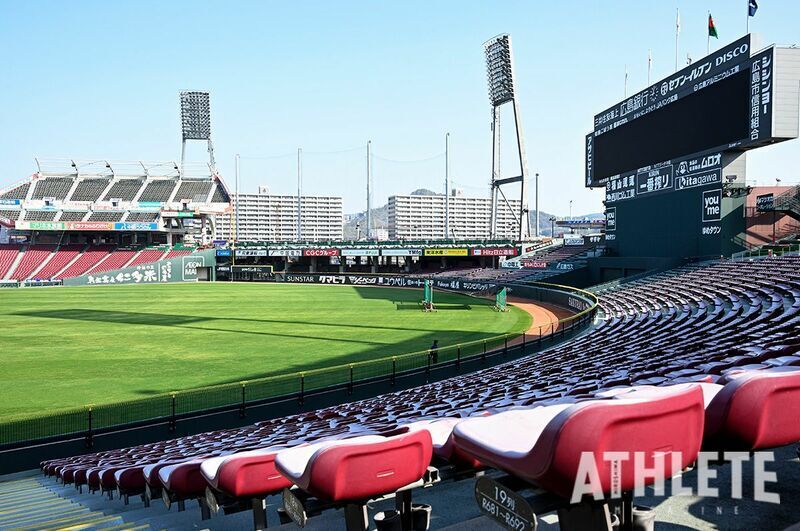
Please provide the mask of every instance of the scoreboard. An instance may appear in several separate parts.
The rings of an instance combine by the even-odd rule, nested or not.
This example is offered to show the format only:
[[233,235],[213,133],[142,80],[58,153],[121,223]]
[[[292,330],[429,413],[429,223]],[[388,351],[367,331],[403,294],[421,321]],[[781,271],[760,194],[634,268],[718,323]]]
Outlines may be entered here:
[[751,39],[748,35],[602,112],[594,117],[594,130],[586,138],[586,185],[590,187],[603,185],[608,178],[643,166],[710,149],[744,149],[768,143],[772,136],[772,88],[773,48],[768,49],[751,56]]
[[607,246],[615,255],[678,257],[717,256],[740,250],[744,231],[744,199],[746,195],[746,151],[798,136],[800,88],[800,49],[769,47],[754,52],[751,36],[747,35],[594,116],[594,130],[586,136],[585,186],[605,188]]

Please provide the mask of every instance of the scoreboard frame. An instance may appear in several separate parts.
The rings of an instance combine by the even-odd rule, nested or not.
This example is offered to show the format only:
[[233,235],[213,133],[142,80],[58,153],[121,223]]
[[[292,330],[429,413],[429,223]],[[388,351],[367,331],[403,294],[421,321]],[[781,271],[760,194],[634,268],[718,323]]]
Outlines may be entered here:
[[[631,96],[594,116],[594,130],[586,136],[585,153],[585,185],[590,188],[605,185],[609,179],[640,169],[641,165],[632,163],[622,171],[597,175],[597,139],[654,112],[665,108],[693,94],[702,94],[704,89],[712,86],[721,87],[720,83],[746,70],[749,74],[749,110],[747,127],[748,133],[745,138],[738,138],[724,144],[699,145],[691,151],[697,154],[707,151],[744,150],[772,142],[774,113],[772,108],[773,96],[772,72],[774,67],[774,48],[770,47],[752,54],[753,42],[751,35],[746,35],[691,65]],[[666,159],[651,161],[653,165],[671,162]],[[637,146],[631,146],[631,155]],[[643,142],[652,141],[645,138]]]

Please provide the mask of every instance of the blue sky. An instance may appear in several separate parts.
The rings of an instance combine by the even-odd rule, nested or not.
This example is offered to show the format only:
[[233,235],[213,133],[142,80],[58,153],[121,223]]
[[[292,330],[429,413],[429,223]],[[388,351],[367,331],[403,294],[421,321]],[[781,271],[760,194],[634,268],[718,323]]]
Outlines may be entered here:
[[[486,195],[491,163],[489,114],[481,43],[499,32],[513,35],[518,90],[531,174],[541,172],[540,209],[566,216],[572,199],[574,214],[601,211],[602,192],[582,188],[583,140],[595,113],[622,99],[625,65],[629,72],[629,92],[646,85],[648,48],[653,49],[653,82],[674,70],[675,8],[681,8],[681,62],[689,52],[695,59],[705,54],[707,10],[713,13],[722,44],[744,35],[746,0],[494,1],[183,2],[117,1],[27,2],[0,0],[0,97],[0,187],[21,179],[35,171],[34,157],[101,158],[119,160],[172,160],[180,154],[178,93],[186,88],[212,92],[212,133],[219,168],[229,183],[233,182],[234,153],[242,153],[242,189],[253,192],[259,183],[278,193],[295,193],[295,149],[304,148],[304,189],[307,193],[343,195],[347,213],[364,209],[365,155],[361,147],[371,138],[374,150],[374,204],[383,204],[387,196],[421,187],[443,190],[445,132],[450,131],[452,179],[469,195]],[[795,0],[763,0],[750,29],[761,34],[765,44],[800,42],[800,3]],[[789,142],[749,154],[748,177],[765,182],[800,182],[800,142]],[[196,144],[189,150],[190,160],[203,160],[204,148]]]

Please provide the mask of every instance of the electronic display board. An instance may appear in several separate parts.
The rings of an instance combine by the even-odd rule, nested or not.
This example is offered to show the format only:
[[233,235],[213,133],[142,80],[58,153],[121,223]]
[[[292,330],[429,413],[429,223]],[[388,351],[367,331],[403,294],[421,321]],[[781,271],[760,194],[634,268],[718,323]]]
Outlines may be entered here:
[[595,116],[593,132],[586,136],[586,185],[591,187],[603,185],[610,178],[683,155],[714,149],[746,149],[768,142],[772,133],[772,90],[773,48],[751,55],[751,41],[748,35]]

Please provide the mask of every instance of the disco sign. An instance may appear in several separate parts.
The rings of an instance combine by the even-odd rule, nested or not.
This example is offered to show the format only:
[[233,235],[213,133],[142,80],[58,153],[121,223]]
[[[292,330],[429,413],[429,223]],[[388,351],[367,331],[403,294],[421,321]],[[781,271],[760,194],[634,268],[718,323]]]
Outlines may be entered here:
[[[656,162],[714,149],[721,151],[733,148],[745,149],[767,143],[772,135],[773,68],[774,50],[770,48],[751,56],[750,36],[746,36],[595,116],[593,132],[587,135],[585,143],[585,181],[587,187],[599,186],[614,178]],[[659,192],[663,189],[676,189],[677,174],[660,173],[638,176],[618,190],[620,199],[630,198],[635,193]]]

